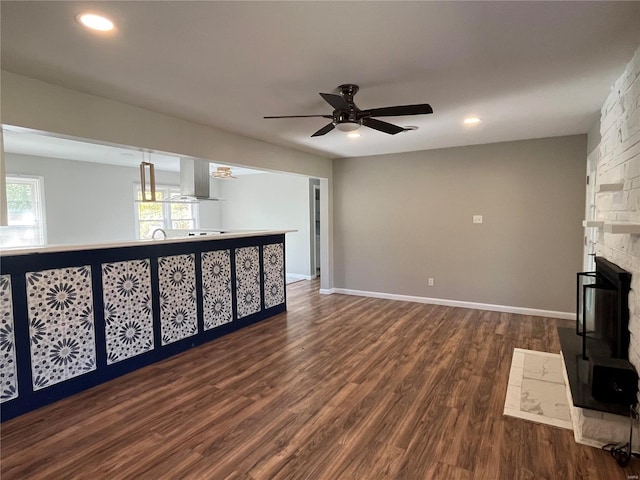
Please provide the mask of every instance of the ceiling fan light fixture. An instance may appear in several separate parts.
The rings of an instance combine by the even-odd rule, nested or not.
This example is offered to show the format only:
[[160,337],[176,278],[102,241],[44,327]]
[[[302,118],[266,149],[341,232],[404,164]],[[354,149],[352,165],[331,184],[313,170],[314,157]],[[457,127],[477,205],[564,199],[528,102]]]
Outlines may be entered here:
[[232,175],[231,167],[226,167],[218,166],[216,170],[210,174],[214,178],[222,179],[237,178]]
[[339,130],[343,132],[352,132],[359,129],[360,128],[360,124],[359,123],[351,122],[343,122],[341,123],[337,123],[335,127]]
[[349,133],[346,135],[350,138],[359,138],[361,136],[359,132],[355,131]]
[[104,32],[110,31],[114,29],[114,24],[111,20],[104,16],[95,13],[85,12],[77,14],[76,18],[78,22],[89,29]]

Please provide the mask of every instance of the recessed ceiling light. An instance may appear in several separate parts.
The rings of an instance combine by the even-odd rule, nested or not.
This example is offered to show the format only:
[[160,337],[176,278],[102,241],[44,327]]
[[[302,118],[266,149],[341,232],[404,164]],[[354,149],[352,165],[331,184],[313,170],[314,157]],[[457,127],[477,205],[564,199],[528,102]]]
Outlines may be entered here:
[[360,133],[358,132],[352,132],[347,134],[347,136],[350,138],[358,138],[360,137]]
[[468,117],[466,118],[465,118],[463,123],[466,125],[473,125],[477,124],[481,122],[481,119],[477,117]]
[[112,21],[105,17],[94,13],[81,13],[76,16],[77,21],[89,29],[106,32],[114,29],[114,25]]

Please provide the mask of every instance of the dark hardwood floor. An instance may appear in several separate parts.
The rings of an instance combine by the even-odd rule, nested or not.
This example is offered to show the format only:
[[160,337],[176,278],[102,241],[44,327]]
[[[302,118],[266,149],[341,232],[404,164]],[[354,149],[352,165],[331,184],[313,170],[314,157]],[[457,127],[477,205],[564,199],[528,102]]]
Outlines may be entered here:
[[620,469],[606,452],[576,444],[571,432],[502,415],[513,348],[559,352],[556,325],[568,323],[552,319],[341,295],[318,295],[319,283],[303,281],[288,286],[288,312],[82,393],[4,423],[1,428],[1,479],[14,479],[304,479],[404,479],[490,480],[543,479],[622,480],[640,470],[640,462],[635,458],[626,470]]

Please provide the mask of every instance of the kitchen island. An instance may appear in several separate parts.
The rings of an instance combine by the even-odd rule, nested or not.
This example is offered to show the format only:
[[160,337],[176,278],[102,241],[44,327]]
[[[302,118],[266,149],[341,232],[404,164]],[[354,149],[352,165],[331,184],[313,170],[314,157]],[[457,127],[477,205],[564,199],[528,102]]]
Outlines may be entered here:
[[61,246],[5,250],[0,253],[0,409],[3,421],[135,370],[286,310],[284,231],[251,231],[192,237],[112,243],[100,245]]

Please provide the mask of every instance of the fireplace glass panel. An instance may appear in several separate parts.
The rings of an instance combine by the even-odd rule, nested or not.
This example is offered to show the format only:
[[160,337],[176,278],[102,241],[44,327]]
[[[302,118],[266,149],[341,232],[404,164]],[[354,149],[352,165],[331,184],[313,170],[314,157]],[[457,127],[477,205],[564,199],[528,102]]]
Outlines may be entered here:
[[596,295],[594,289],[596,282],[596,276],[595,272],[578,273],[577,298],[577,306],[576,310],[577,314],[576,331],[578,335],[588,334],[593,334],[595,330],[594,312]]

